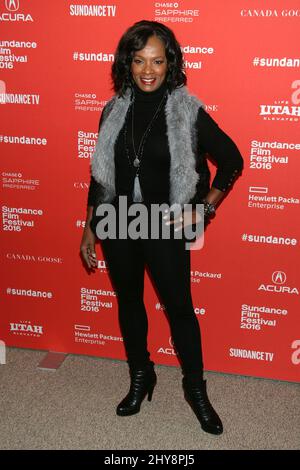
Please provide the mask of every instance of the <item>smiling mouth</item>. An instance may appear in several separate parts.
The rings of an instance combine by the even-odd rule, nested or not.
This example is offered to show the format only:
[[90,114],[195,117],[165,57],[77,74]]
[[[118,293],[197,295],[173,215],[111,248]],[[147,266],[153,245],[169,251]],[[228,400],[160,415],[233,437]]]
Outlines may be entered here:
[[141,82],[146,85],[152,85],[156,80],[156,78],[150,78],[152,79],[144,78],[140,78]]

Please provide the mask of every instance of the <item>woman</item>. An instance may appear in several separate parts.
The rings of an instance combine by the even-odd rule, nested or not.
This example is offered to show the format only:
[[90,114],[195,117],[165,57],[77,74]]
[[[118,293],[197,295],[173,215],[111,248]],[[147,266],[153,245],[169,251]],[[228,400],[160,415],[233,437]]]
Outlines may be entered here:
[[[181,49],[172,31],[161,23],[145,20],[136,23],[125,32],[118,45],[112,69],[112,76],[115,94],[105,107],[101,116],[98,139],[92,159],[92,173],[88,199],[87,217],[81,245],[81,253],[89,269],[94,270],[97,265],[95,250],[96,234],[101,240],[102,248],[108,267],[111,280],[117,293],[119,322],[124,341],[130,375],[130,390],[117,407],[117,415],[124,416],[139,412],[141,404],[147,394],[150,402],[156,382],[156,374],[147,347],[148,321],[143,299],[144,273],[146,265],[167,313],[174,345],[182,367],[184,395],[198,419],[204,431],[220,435],[223,431],[222,422],[208,399],[203,372],[203,364],[200,329],[193,307],[190,282],[190,251],[186,249],[186,238],[174,236],[175,231],[200,220],[194,204],[203,203],[206,225],[213,214],[217,205],[231,185],[243,166],[243,160],[235,144],[206,112],[202,103],[187,91]],[[192,220],[185,214],[172,216],[171,210],[159,221],[174,228],[169,238],[120,237],[101,237],[96,210],[107,203],[111,204],[119,215],[121,197],[126,197],[129,207],[136,203],[142,203],[148,210],[155,204],[180,205],[193,203]],[[210,153],[217,161],[217,172],[211,187],[209,183],[209,171],[205,153]]]

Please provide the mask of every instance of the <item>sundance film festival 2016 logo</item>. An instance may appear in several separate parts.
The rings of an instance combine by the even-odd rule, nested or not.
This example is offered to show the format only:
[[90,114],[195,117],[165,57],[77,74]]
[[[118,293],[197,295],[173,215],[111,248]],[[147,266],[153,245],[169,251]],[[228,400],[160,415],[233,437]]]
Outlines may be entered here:
[[[4,205],[2,208],[2,227],[3,231],[7,231],[11,232],[16,231],[20,232],[22,230],[27,228],[31,229],[35,227],[35,222],[34,217],[43,217],[43,210],[34,208],[14,207],[9,207]],[[30,217],[29,219],[26,217]]]
[[[184,61],[184,65],[185,69],[202,69],[202,60],[199,60],[202,56],[203,55],[207,56],[208,55],[214,54],[214,49],[213,47],[201,46],[196,46],[184,45],[186,46],[181,46],[181,50],[183,54]],[[187,55],[192,57],[193,60],[195,56],[196,54],[197,59],[192,61],[186,57]]]
[[[7,11],[3,13],[0,14],[0,21],[21,21],[25,22],[29,21],[33,22],[33,19],[30,13],[19,13],[20,7],[21,7],[20,2],[19,0],[5,0],[5,7]],[[24,3],[28,3],[30,2],[26,2]]]
[[250,155],[249,168],[257,170],[265,170],[269,171],[277,165],[288,165],[289,161],[289,157],[285,154],[290,150],[299,150],[298,148],[299,144],[291,142],[263,141],[253,140],[251,142]]
[[107,297],[115,297],[116,295],[115,291],[106,290],[98,289],[89,289],[82,286],[80,293],[80,310],[87,312],[97,312],[101,311],[102,313],[105,309],[109,309],[113,308],[113,302],[107,299]]
[[295,80],[291,85],[291,89],[294,90],[291,95],[291,105],[288,99],[275,100],[274,104],[260,104],[260,116],[262,116],[264,120],[289,121],[299,122],[300,113],[300,80]]
[[292,287],[285,285],[287,278],[285,272],[281,271],[275,271],[272,275],[272,280],[273,284],[262,284],[258,287],[258,291],[259,290],[276,293],[282,293],[299,295],[299,291],[296,287]]

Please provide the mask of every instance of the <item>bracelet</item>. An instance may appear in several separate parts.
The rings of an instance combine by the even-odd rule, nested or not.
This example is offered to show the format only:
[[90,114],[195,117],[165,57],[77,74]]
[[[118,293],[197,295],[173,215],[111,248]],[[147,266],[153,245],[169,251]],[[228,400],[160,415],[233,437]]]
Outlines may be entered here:
[[203,199],[202,202],[204,205],[204,217],[210,217],[216,214],[216,209],[215,204],[211,203],[210,203],[205,199]]

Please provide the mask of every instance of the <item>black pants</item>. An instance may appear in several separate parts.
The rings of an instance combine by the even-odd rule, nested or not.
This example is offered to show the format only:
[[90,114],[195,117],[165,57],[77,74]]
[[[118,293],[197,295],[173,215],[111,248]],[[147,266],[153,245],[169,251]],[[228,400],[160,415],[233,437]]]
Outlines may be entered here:
[[177,239],[128,239],[109,239],[101,240],[102,249],[108,267],[111,280],[117,295],[119,310],[119,322],[129,365],[134,367],[143,366],[149,361],[150,356],[147,346],[148,320],[143,300],[144,286],[144,272],[146,266],[161,301],[165,308],[169,322],[174,346],[181,364],[183,374],[195,380],[202,379],[203,365],[200,327],[194,310],[191,296],[190,273],[190,251],[185,248],[185,238]]

